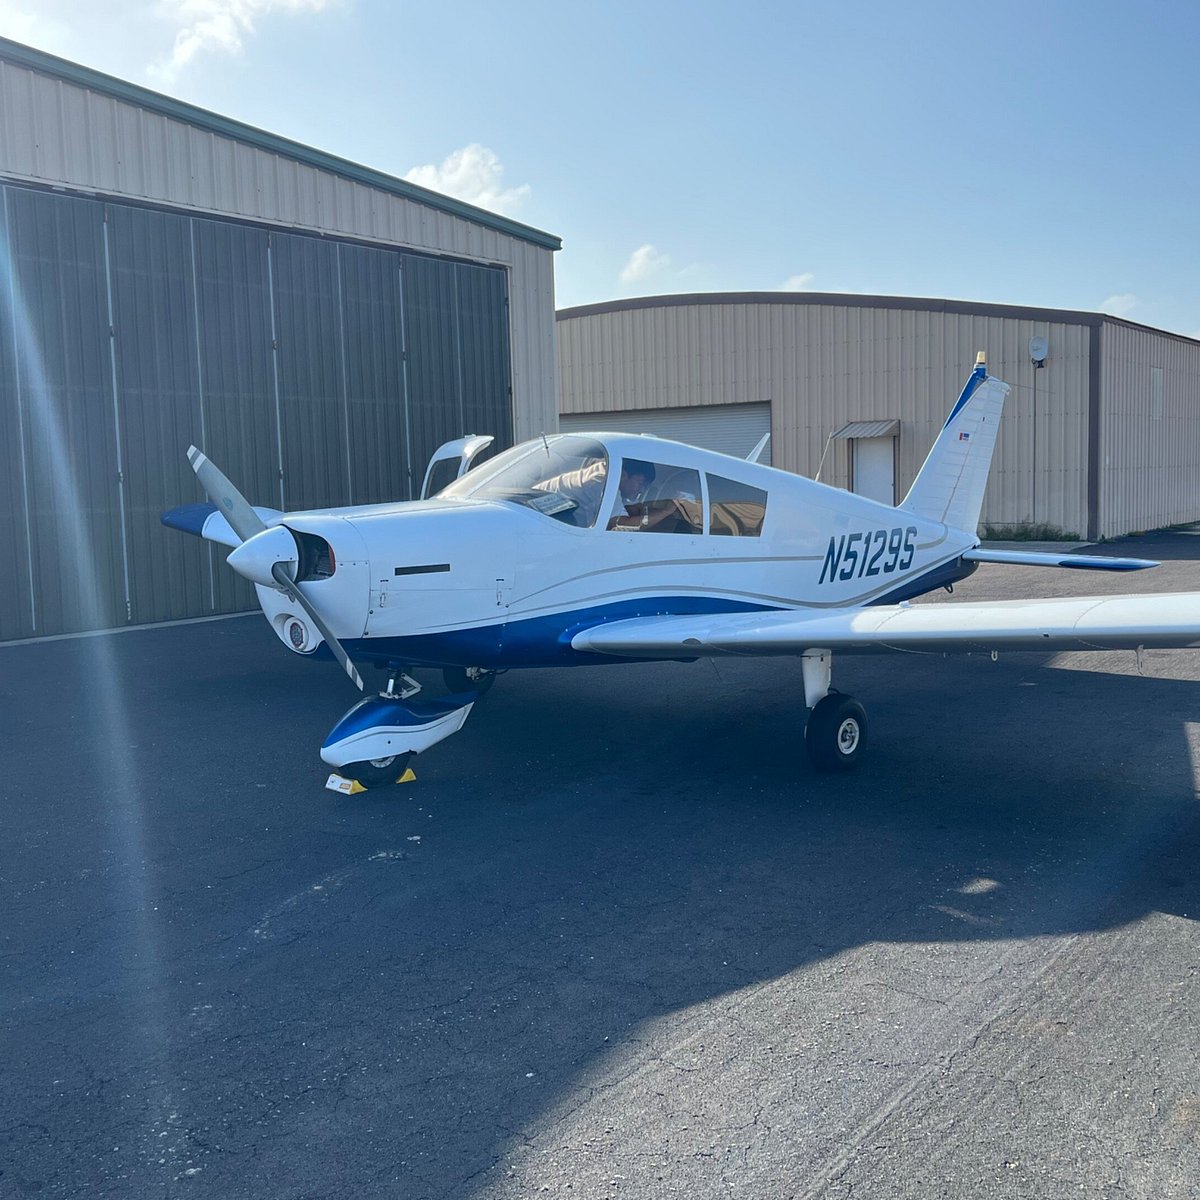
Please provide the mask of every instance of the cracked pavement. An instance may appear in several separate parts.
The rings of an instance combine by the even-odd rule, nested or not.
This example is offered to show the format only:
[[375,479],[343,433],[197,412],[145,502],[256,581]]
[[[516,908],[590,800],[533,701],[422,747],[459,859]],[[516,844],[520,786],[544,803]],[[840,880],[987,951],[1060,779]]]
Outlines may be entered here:
[[[817,777],[803,755],[800,673],[792,660],[622,666],[506,674],[456,738],[415,761],[417,783],[348,798],[326,790],[316,747],[354,695],[335,665],[297,661],[252,617],[0,648],[0,719],[9,751],[0,826],[0,1197],[386,1197],[503,1200],[526,1196],[613,1197],[1096,1197],[1190,1200],[1200,1196],[1200,813],[1200,652],[1146,652],[1141,677],[1133,654],[846,658],[835,663],[836,685],[863,700],[873,725],[867,763],[851,778]],[[1165,559],[1163,568],[1129,577],[989,566],[958,587],[954,598],[1200,589],[1200,537],[1176,533],[1125,540],[1111,552]]]

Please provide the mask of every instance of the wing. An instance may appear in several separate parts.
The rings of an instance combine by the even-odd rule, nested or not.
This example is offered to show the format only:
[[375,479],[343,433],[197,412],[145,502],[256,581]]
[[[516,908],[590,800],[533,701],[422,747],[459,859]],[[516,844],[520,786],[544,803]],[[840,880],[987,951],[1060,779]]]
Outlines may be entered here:
[[1200,646],[1200,592],[1143,596],[1085,597],[1020,601],[947,603],[872,607],[818,612],[798,610],[637,618],[603,624],[579,632],[571,641],[574,649],[624,657],[688,659],[723,654],[748,655],[789,655],[816,648],[846,652],[977,652],[997,649],[1060,650]]

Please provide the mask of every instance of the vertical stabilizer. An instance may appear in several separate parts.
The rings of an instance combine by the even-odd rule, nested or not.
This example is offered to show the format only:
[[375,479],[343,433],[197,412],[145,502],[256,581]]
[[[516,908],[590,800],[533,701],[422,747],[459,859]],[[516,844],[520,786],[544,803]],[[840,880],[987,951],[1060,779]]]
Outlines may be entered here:
[[974,533],[978,524],[1005,398],[1010,390],[1009,385],[987,375],[985,355],[981,351],[974,369],[907,495],[899,507],[920,516]]

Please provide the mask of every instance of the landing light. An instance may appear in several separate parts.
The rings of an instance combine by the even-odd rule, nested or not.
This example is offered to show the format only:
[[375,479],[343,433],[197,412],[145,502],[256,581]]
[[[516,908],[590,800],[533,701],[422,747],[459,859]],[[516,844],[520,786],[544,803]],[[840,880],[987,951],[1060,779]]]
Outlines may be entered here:
[[292,649],[298,652],[304,652],[309,648],[310,636],[307,626],[301,621],[295,618],[290,618],[285,623],[284,630],[286,642]]

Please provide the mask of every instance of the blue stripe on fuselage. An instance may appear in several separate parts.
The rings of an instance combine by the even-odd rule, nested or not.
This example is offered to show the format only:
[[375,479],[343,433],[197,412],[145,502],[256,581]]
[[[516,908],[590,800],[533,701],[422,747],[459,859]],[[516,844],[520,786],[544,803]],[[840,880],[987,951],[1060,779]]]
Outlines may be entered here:
[[[370,638],[343,641],[343,645],[352,658],[397,662],[411,666],[460,664],[498,669],[513,667],[556,666],[604,661],[594,653],[573,650],[570,640],[581,630],[610,622],[645,616],[689,615],[777,610],[782,606],[698,596],[672,596],[633,599],[517,620],[503,624],[408,637]],[[317,652],[322,656],[329,651],[323,644]]]
[[[412,667],[458,665],[497,669],[594,664],[600,662],[637,661],[627,656],[611,657],[575,650],[570,643],[577,632],[609,622],[648,616],[693,615],[748,612],[785,611],[785,606],[699,596],[675,596],[632,599],[491,625],[408,637],[345,639],[342,644],[352,659]],[[972,574],[978,565],[957,557],[899,583],[896,588],[870,602],[870,606],[893,604],[952,584]],[[324,643],[311,656],[331,660],[332,654]],[[809,610],[815,617],[822,610]]]
[[956,557],[906,581],[901,581],[897,587],[872,602],[867,606],[892,605],[922,595],[939,588],[948,587],[974,573],[979,564]]

